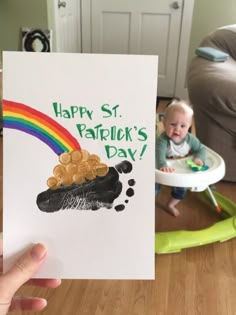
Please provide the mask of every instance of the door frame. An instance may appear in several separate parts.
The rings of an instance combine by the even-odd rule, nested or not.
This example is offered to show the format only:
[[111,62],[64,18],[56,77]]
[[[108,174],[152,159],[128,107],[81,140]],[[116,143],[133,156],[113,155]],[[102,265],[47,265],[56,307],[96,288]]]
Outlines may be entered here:
[[[58,52],[59,50],[59,43],[57,33],[58,29],[58,21],[57,17],[58,11],[58,4],[59,0],[46,0],[47,6],[47,14],[48,24],[48,28],[52,30],[52,51],[54,52]],[[79,34],[77,34],[78,38],[78,40],[80,44],[78,48],[78,49],[80,53],[82,49],[81,46],[82,42],[81,37],[81,0],[73,0],[80,3],[79,4],[76,13],[79,26]]]
[[56,9],[55,5],[57,1],[58,0],[47,0],[47,14],[48,24],[48,28],[52,30],[52,52],[57,52],[57,38],[56,29],[57,31],[56,24]]
[[175,86],[175,96],[182,97],[180,98],[188,99],[188,93],[186,85],[186,76],[189,60],[189,56],[190,38],[192,26],[192,20],[194,8],[194,0],[184,0],[183,2],[184,4],[181,28],[180,34],[179,49],[177,67],[176,79]]

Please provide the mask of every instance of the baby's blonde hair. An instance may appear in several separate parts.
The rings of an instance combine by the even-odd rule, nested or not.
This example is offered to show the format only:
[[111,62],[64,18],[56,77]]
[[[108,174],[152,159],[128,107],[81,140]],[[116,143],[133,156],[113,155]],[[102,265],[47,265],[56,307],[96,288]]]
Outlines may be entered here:
[[192,119],[194,113],[192,107],[187,101],[179,99],[175,99],[171,101],[167,107],[164,114],[164,119],[167,119],[170,114],[177,112],[183,113],[187,115]]

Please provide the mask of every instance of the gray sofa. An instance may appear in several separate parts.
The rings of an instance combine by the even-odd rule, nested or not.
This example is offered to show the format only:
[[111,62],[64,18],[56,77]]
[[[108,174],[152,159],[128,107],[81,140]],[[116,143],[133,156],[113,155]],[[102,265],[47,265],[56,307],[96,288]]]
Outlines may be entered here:
[[204,38],[198,47],[213,47],[229,54],[228,60],[221,62],[213,62],[203,58],[196,56],[190,63],[187,75],[187,84],[190,101],[194,108],[196,127],[196,132],[199,139],[206,145],[221,155],[225,161],[226,167],[226,174],[223,180],[236,182],[236,24],[218,29]]

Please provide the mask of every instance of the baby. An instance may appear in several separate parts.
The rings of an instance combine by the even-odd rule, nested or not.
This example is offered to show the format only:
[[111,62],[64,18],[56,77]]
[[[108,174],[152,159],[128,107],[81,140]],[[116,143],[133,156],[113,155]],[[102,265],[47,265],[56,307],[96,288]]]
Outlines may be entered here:
[[[168,106],[164,114],[164,121],[163,119],[164,130],[157,139],[156,148],[156,168],[164,172],[174,172],[173,168],[168,166],[167,162],[167,158],[177,158],[184,157],[190,154],[193,154],[193,161],[198,165],[202,166],[205,162],[205,147],[201,144],[199,140],[188,131],[192,124],[193,114],[193,110],[189,104],[185,100],[174,99]],[[184,197],[186,193],[186,188],[180,187],[172,187],[170,200],[168,202],[166,210],[176,217],[179,215],[179,211],[176,206]],[[156,193],[158,193],[160,189],[160,185],[156,183]]]

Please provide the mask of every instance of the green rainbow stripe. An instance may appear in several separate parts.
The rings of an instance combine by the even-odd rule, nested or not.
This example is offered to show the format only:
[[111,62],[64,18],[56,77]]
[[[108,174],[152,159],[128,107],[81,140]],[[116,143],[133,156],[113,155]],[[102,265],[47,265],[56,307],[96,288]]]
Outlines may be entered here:
[[68,152],[81,149],[80,145],[76,139],[62,126],[50,117],[24,104],[11,101],[7,100],[3,100],[3,127],[6,128],[15,129],[29,134],[39,139],[46,144],[58,155],[64,152]]

